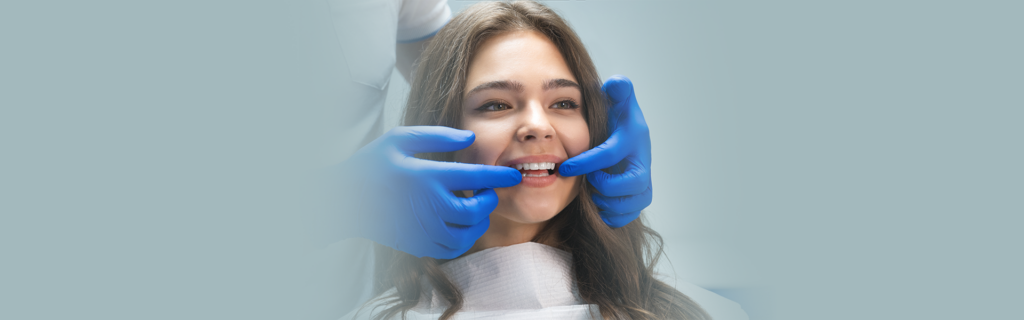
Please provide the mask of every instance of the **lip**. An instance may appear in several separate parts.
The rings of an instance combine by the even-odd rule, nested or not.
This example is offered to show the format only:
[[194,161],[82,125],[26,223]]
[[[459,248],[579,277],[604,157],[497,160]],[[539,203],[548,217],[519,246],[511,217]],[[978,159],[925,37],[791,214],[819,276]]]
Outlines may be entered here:
[[553,155],[534,155],[517,158],[503,163],[504,166],[515,167],[515,165],[522,163],[530,163],[551,162],[556,164],[553,174],[542,177],[528,177],[524,176],[520,185],[528,187],[542,188],[552,185],[560,176],[558,173],[558,166],[567,159],[565,158]]

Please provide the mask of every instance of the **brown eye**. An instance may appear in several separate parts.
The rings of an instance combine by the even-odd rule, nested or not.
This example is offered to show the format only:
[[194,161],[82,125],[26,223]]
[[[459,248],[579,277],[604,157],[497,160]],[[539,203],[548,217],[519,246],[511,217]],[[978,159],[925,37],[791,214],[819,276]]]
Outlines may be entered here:
[[564,100],[562,101],[556,102],[552,107],[552,108],[559,109],[575,109],[579,107],[578,104],[571,100]]
[[499,102],[492,102],[484,105],[479,108],[478,109],[478,110],[485,111],[501,111],[511,109],[511,108],[512,107],[507,104]]

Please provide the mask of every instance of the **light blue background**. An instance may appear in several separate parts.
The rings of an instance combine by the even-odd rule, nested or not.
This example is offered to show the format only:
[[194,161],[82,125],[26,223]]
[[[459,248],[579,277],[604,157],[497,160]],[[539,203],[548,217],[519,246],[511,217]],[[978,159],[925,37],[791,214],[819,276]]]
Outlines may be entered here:
[[[571,22],[588,46],[602,76],[629,75],[653,135],[655,201],[646,213],[654,228],[663,234],[671,263],[660,270],[742,301],[754,319],[917,319],[1014,318],[1020,315],[1024,200],[1022,136],[1024,115],[1023,4],[1010,1],[546,1]],[[129,1],[0,3],[0,198],[0,319],[102,318],[107,319],[282,319],[317,313],[307,274],[313,263],[305,243],[304,211],[309,211],[308,175],[321,164],[327,102],[337,98],[323,76],[339,62],[322,53],[307,15],[314,1],[181,1],[143,4]],[[397,77],[390,83],[388,115],[392,125],[408,86]],[[455,12],[472,2],[451,1]]]

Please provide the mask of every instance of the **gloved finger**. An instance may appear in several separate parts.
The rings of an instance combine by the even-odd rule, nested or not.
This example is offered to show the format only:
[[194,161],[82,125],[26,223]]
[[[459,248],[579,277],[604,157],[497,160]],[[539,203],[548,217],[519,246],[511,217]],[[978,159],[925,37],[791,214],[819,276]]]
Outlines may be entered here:
[[610,174],[600,170],[594,171],[587,174],[587,181],[591,183],[602,195],[613,197],[619,197],[639,194],[648,189],[651,184],[651,180],[649,166],[642,163],[640,159],[631,156],[622,161],[626,164],[624,172],[617,174]]
[[614,105],[623,105],[620,103],[627,101],[630,97],[634,95],[634,90],[632,82],[626,77],[622,75],[613,75],[602,85],[602,90],[609,98]]
[[509,187],[519,184],[522,180],[522,174],[514,168],[488,165],[444,162],[416,159],[417,163],[415,170],[424,174],[439,182],[449,190],[472,190]]
[[385,135],[387,142],[394,145],[406,155],[413,155],[417,153],[440,152],[449,152],[463,149],[471,145],[475,139],[475,135],[472,131],[462,130],[441,126],[400,126],[391,130]]
[[618,228],[624,226],[633,221],[638,217],[641,212],[640,211],[636,211],[625,214],[606,214],[603,212],[601,213],[601,217],[604,222],[612,228]]
[[437,214],[444,222],[461,225],[475,225],[488,218],[498,205],[499,199],[493,189],[485,189],[472,197],[466,198],[462,198],[449,194],[444,196],[451,202],[448,210],[438,210]]
[[[475,209],[484,212],[477,207],[469,208],[463,207],[461,202],[457,201],[461,199],[449,193],[439,198],[433,198],[428,201],[432,204],[428,206],[419,206],[424,210],[418,210],[416,216],[429,239],[435,242],[450,248],[459,248],[463,247],[468,243],[474,243],[488,226],[482,226],[483,231],[479,231],[481,223],[476,224],[476,229],[471,230],[481,232],[462,232],[458,229],[450,227],[441,217],[441,215],[450,213],[455,215],[467,213],[477,215],[471,210]],[[488,213],[494,209],[489,207],[490,211],[485,211]],[[483,221],[489,221],[486,217]]]
[[559,165],[559,174],[566,177],[579,175],[588,173],[613,166],[621,161],[628,155],[631,149],[623,131],[617,129],[605,142],[594,148],[569,159]]
[[641,210],[649,206],[652,201],[652,188],[649,188],[638,194],[618,197],[606,196],[598,194],[592,194],[591,196],[596,205],[601,209],[602,213],[607,212],[610,214],[622,214]]
[[462,239],[457,247],[452,248],[460,254],[469,250],[476,242],[489,228],[489,216],[477,224],[471,225],[460,225],[448,224],[449,231],[458,238]]
[[462,246],[459,240],[448,229],[445,222],[436,214],[432,212],[417,213],[416,218],[419,222],[422,229],[426,235],[426,240],[440,245],[446,248],[457,248]]
[[425,256],[429,256],[439,259],[453,259],[467,252],[486,231],[489,226],[489,218],[480,223],[472,226],[466,226],[450,224],[446,226],[452,234],[469,240],[461,243],[454,247],[441,243],[428,240],[419,242],[418,244],[410,244],[409,247],[413,247],[429,253]]
[[[387,243],[382,243],[400,251],[408,253],[418,257],[430,256],[436,258],[443,258],[455,254],[455,250],[438,244],[432,241],[416,215],[404,216],[399,219],[393,219],[395,226],[395,232],[402,236],[394,238],[396,242],[392,245]],[[375,241],[380,241],[376,238]]]
[[612,102],[609,112],[609,126],[610,130],[616,131],[620,128],[629,127],[631,141],[635,142],[637,139],[644,138],[649,141],[649,133],[644,116],[637,102],[633,86],[629,79],[619,74],[608,79],[602,88]]

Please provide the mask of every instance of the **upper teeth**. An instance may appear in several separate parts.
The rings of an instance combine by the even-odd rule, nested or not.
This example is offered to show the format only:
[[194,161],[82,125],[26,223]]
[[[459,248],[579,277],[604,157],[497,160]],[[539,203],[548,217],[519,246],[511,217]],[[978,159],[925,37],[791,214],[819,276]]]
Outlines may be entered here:
[[542,163],[526,163],[516,164],[516,170],[553,170],[555,167],[555,163],[549,162],[544,162]]

